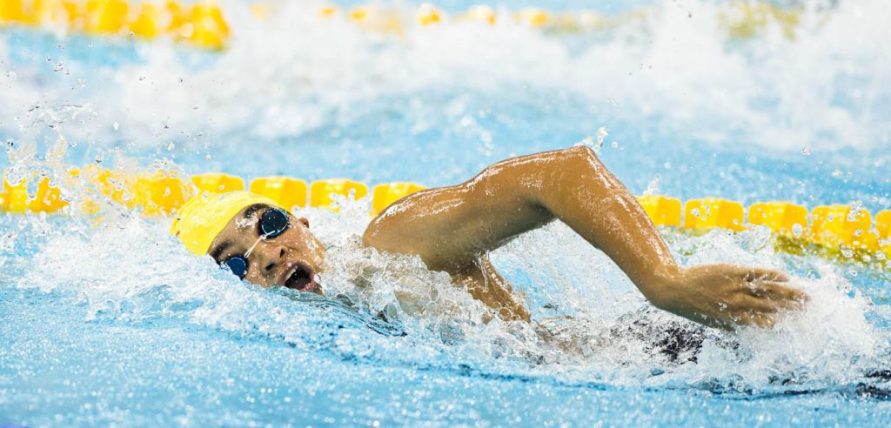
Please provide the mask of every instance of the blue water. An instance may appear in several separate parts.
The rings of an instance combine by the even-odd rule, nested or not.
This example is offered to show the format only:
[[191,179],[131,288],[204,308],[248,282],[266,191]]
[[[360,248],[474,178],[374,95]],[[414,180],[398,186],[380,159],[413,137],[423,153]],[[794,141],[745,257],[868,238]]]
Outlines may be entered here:
[[[0,216],[0,423],[33,426],[131,425],[610,425],[830,425],[887,426],[889,421],[891,313],[888,272],[857,263],[777,253],[764,230],[694,237],[667,230],[665,236],[681,263],[736,262],[786,269],[813,298],[808,311],[788,318],[776,331],[707,332],[695,362],[671,362],[645,337],[611,333],[637,319],[697,334],[695,326],[653,310],[607,259],[558,224],[524,236],[492,255],[542,325],[560,332],[564,345],[542,342],[535,325],[479,322],[480,306],[418,261],[359,249],[353,240],[368,220],[363,202],[347,203],[341,214],[304,210],[335,262],[323,278],[327,288],[352,298],[354,308],[284,290],[268,291],[237,282],[205,260],[191,257],[166,234],[166,222],[108,207],[99,222],[87,217]],[[224,1],[235,35],[227,53],[211,54],[163,42],[147,44],[9,28],[0,29],[0,134],[7,152],[0,165],[14,176],[39,170],[62,182],[66,167],[93,164],[122,169],[175,168],[186,174],[218,170],[246,177],[284,174],[309,180],[342,176],[373,183],[407,179],[432,186],[457,183],[503,157],[568,146],[601,135],[600,157],[637,194],[647,190],[684,198],[720,196],[745,202],[780,199],[806,204],[853,203],[875,211],[891,208],[891,89],[891,58],[881,43],[889,38],[884,1],[801,3],[808,8],[792,41],[770,26],[751,39],[731,39],[719,16],[731,7],[722,2],[537,2],[551,10],[596,9],[618,20],[635,9],[647,18],[604,31],[557,35],[512,25],[486,26],[452,23],[435,28],[408,27],[403,36],[378,35],[344,22],[318,19],[315,5],[281,3],[274,17],[261,22],[248,13],[246,2]],[[371,314],[393,312],[397,321],[383,323]],[[472,2],[447,2],[445,10],[460,11]],[[421,295],[421,309],[403,303]]]

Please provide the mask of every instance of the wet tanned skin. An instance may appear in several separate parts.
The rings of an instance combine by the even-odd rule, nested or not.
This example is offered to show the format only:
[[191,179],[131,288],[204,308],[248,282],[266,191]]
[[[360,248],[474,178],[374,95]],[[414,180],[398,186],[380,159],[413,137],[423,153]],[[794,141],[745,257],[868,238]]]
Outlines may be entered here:
[[[363,238],[364,244],[383,251],[420,256],[430,269],[448,272],[455,282],[506,320],[530,320],[529,313],[513,294],[509,283],[501,277],[486,255],[518,235],[556,220],[563,221],[590,244],[607,254],[654,306],[709,326],[730,329],[737,325],[772,326],[782,311],[799,308],[807,296],[788,285],[785,274],[773,270],[721,264],[683,268],[677,265],[655,227],[636,200],[587,147],[575,147],[508,159],[489,167],[467,182],[454,186],[426,190],[407,196],[388,207],[369,224]],[[219,262],[232,255],[243,254],[256,243],[249,257],[248,281],[264,286],[281,285],[289,267],[299,264],[319,273],[324,263],[324,248],[310,232],[305,219],[291,220],[291,226],[282,236],[257,242],[256,224],[245,218],[243,209],[214,241],[211,252]],[[316,283],[307,290],[322,293]],[[258,218],[262,211],[248,217]]]
[[[262,205],[254,205],[241,210],[227,225],[215,239],[211,245],[209,253],[218,263],[222,263],[231,256],[248,254],[248,268],[244,280],[265,287],[285,285],[288,276],[296,271],[300,274],[312,276],[321,271],[325,260],[324,247],[309,230],[309,222],[304,218],[296,218],[289,214],[289,226],[282,234],[274,238],[260,239],[257,223],[262,215],[269,207]],[[311,281],[303,290],[322,294],[321,289],[317,283]]]
[[419,255],[431,269],[446,271],[472,294],[508,319],[529,319],[529,314],[510,292],[510,288],[487,260],[486,254],[520,234],[556,220],[564,222],[589,243],[604,252],[618,265],[650,302],[662,309],[709,326],[730,329],[737,325],[772,326],[782,311],[799,308],[807,297],[801,292],[788,286],[786,274],[772,270],[722,264],[682,268],[676,263],[655,227],[633,196],[606,168],[589,148],[582,146],[514,158],[492,165],[467,182],[454,186],[418,192],[394,203],[372,221],[364,235],[365,244],[385,251]]

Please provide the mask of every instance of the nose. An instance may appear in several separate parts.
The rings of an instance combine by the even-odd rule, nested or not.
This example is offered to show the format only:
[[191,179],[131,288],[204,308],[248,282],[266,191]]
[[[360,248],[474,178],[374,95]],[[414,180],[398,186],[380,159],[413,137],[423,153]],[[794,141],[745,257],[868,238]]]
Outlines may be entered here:
[[263,241],[259,243],[251,254],[251,261],[261,274],[269,280],[275,280],[276,269],[285,259],[286,251],[285,247],[269,241]]

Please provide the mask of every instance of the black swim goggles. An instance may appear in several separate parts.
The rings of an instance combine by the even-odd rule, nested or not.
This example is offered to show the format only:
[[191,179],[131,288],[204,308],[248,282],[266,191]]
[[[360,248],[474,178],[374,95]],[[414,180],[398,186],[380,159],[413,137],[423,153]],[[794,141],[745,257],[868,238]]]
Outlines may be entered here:
[[[258,223],[258,233],[261,240],[271,239],[279,236],[287,230],[290,225],[289,215],[284,209],[272,207],[266,210],[261,216]],[[221,266],[225,266],[234,274],[243,280],[247,273],[249,263],[247,257],[250,253],[250,249],[245,255],[239,255],[231,256],[221,263]]]

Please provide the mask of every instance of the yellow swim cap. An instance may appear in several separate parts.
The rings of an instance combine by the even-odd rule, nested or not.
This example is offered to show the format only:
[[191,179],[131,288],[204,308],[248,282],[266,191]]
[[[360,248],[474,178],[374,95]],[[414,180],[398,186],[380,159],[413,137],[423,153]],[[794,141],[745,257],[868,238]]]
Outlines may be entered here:
[[179,238],[190,252],[199,255],[206,255],[213,241],[235,215],[248,206],[255,204],[264,204],[272,206],[278,206],[275,202],[265,197],[245,191],[237,191],[224,193],[201,193],[191,198],[179,208],[170,229],[170,233]]

